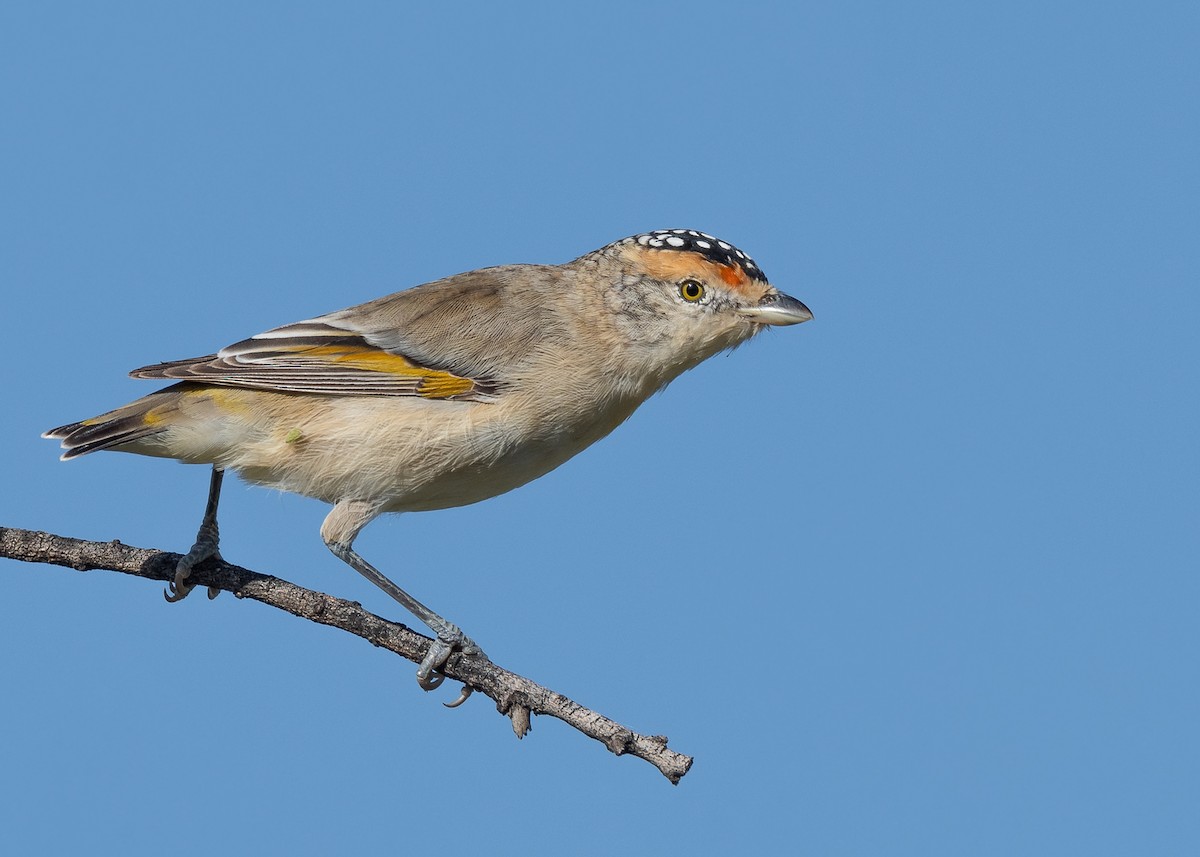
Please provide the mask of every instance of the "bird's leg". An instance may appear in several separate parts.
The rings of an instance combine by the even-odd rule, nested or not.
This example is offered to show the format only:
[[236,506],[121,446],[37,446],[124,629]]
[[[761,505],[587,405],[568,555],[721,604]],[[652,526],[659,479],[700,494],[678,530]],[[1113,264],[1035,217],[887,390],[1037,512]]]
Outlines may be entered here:
[[[166,600],[173,603],[182,600],[193,590],[194,584],[186,583],[192,568],[210,558],[222,559],[219,552],[219,534],[217,520],[217,512],[220,492],[223,479],[223,470],[214,466],[211,474],[208,498],[203,518],[194,544],[187,554],[177,563],[174,581],[168,584],[169,589],[163,593]],[[209,586],[208,591],[209,600],[215,598],[220,593],[220,588]]]
[[483,655],[482,649],[463,633],[459,627],[445,619],[408,594],[380,572],[349,546],[335,543],[328,545],[333,553],[402,605],[431,629],[436,636],[417,672],[418,683],[424,690],[434,690],[444,680],[444,676],[437,672],[445,663],[455,648],[468,655]]
[[[433,631],[436,636],[417,670],[417,680],[420,687],[428,691],[435,689],[444,681],[445,676],[439,671],[456,649],[467,655],[487,658],[482,649],[462,632],[460,628],[415,599],[368,562],[352,548],[353,539],[362,528],[379,513],[374,505],[359,501],[340,501],[322,524],[322,538],[333,553],[398,602]],[[459,698],[447,707],[455,707],[463,702],[473,690],[465,685]]]

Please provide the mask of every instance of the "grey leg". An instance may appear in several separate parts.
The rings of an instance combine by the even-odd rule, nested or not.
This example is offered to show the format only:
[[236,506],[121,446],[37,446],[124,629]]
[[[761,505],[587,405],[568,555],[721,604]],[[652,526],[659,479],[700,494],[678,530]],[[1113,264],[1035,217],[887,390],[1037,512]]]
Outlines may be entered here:
[[[219,534],[217,522],[217,512],[220,492],[223,479],[223,470],[214,466],[211,474],[208,498],[204,515],[193,546],[177,565],[174,582],[168,584],[169,589],[163,593],[166,600],[173,603],[182,600],[192,591],[195,585],[186,583],[192,568],[210,558],[222,559],[218,550]],[[208,599],[214,599],[221,590],[216,587],[208,587]]]
[[[439,687],[446,676],[438,672],[456,649],[466,654],[486,658],[481,648],[465,635],[458,626],[448,621],[414,598],[385,576],[351,548],[353,540],[365,525],[379,514],[378,507],[363,501],[340,501],[328,515],[321,529],[322,538],[333,553],[394,599],[431,629],[436,637],[418,668],[417,675],[418,684],[426,691]],[[461,696],[447,707],[456,707],[470,695],[472,689],[464,686]]]

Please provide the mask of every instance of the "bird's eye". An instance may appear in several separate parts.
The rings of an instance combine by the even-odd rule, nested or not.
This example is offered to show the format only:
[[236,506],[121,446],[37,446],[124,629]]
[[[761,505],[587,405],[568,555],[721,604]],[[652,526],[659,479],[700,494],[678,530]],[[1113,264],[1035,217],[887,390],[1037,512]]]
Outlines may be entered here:
[[692,302],[698,302],[704,297],[705,291],[704,286],[695,280],[689,279],[681,282],[679,288],[680,295],[685,301]]

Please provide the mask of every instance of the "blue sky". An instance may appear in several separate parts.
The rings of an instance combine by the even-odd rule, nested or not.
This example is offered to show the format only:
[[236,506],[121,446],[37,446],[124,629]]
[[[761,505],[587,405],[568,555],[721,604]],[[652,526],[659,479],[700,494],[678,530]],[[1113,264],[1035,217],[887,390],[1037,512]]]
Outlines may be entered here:
[[[226,596],[167,605],[153,583],[0,561],[0,827],[16,853],[313,854],[454,849],[533,854],[725,854],[734,849],[839,855],[1194,854],[1200,847],[1198,628],[1198,233],[1197,6],[1183,3],[947,3],[464,5],[448,11],[383,4],[8,4],[0,14],[1,274],[7,335],[0,524],[180,551],[191,544],[208,484],[204,469],[110,453],[63,465],[41,430],[102,411],[154,388],[124,374],[146,363],[203,354],[264,329],[485,264],[564,261],[622,236],[666,226],[705,229],[742,247],[816,315],[688,373],[606,440],[531,486],[474,507],[376,521],[357,543],[366,557],[465,628],[500,663],[697,757],[680,787],[545,718],[522,743],[482,697],[451,713],[415,686],[412,666],[346,635]],[[318,535],[322,504],[229,482],[221,507],[225,557],[403,618],[397,609],[328,553]]]

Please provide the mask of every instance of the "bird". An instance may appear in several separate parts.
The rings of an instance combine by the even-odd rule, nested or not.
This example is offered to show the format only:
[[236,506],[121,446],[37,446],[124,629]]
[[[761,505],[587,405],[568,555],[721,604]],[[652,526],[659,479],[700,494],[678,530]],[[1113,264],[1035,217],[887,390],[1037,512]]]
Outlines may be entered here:
[[[418,617],[435,635],[416,673],[422,690],[439,687],[451,654],[487,658],[482,649],[457,626],[409,595],[352,547],[362,529],[381,514],[435,510],[473,504],[510,491],[552,470],[614,430],[653,394],[709,357],[742,344],[767,328],[797,324],[813,318],[806,304],[776,289],[750,256],[726,241],[693,229],[664,229],[628,236],[562,264],[511,264],[479,269],[402,290],[362,304],[267,330],[208,355],[144,366],[129,373],[134,378],[176,382],[114,410],[49,430],[42,436],[61,441],[63,461],[104,449],[210,465],[209,495],[195,543],[179,562],[164,597],[172,603],[189,595],[192,568],[220,555],[217,513],[223,475],[229,469],[250,483],[304,495],[333,505],[319,531],[327,549]],[[455,706],[471,693],[465,685]]]

